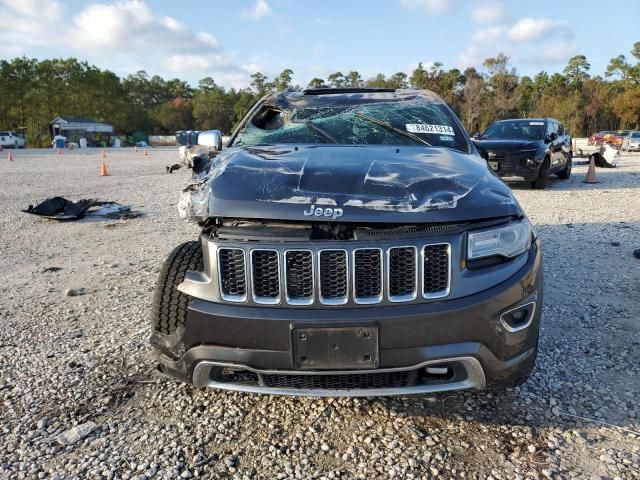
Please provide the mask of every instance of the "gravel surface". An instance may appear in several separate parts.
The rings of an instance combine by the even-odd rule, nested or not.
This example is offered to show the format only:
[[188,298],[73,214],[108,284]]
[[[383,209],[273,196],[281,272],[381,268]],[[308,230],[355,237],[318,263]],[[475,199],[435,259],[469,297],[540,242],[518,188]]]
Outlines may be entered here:
[[[576,166],[569,182],[554,180],[546,191],[534,191],[516,184],[512,187],[543,239],[546,287],[539,359],[533,377],[522,387],[501,392],[472,392],[401,398],[363,399],[300,399],[200,390],[155,376],[148,343],[151,293],[162,260],[177,243],[196,238],[198,229],[179,220],[175,205],[187,171],[165,174],[163,168],[177,157],[176,149],[153,149],[148,157],[129,149],[107,150],[110,177],[99,177],[100,152],[55,154],[42,150],[17,151],[12,164],[3,152],[0,162],[0,321],[0,478],[154,478],[307,479],[340,478],[385,479],[460,478],[481,479],[566,478],[640,479],[640,260],[633,257],[632,250],[640,248],[640,155],[623,154],[616,170],[597,170],[601,184],[583,184],[587,166]],[[91,221],[56,223],[19,212],[29,205],[55,195],[71,198],[96,198],[130,204],[145,214],[140,218],[124,221]]]

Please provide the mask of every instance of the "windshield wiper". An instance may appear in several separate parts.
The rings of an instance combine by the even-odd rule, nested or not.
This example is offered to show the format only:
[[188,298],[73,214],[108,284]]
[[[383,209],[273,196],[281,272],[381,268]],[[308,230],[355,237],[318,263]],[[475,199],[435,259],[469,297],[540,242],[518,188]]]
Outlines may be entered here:
[[396,133],[405,137],[410,138],[418,143],[425,144],[423,145],[431,146],[431,144],[416,135],[413,134],[395,127],[388,122],[357,112],[353,112],[353,115],[359,118],[369,122],[383,127],[389,131]]
[[303,122],[290,122],[293,123],[299,123],[297,124],[304,123],[308,129],[312,132],[317,134],[326,140],[330,141],[332,143],[339,143],[336,138],[329,133],[325,130],[315,124],[314,124],[312,120],[307,120]]

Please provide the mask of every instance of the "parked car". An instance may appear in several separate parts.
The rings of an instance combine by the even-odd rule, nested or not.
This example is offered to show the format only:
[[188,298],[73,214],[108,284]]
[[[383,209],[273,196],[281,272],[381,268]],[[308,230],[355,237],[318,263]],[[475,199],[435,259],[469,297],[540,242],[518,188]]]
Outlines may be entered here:
[[197,386],[275,394],[326,396],[366,396],[412,394],[465,389],[501,388],[524,383],[532,370],[536,356],[543,293],[542,260],[539,239],[509,187],[490,171],[453,111],[435,94],[422,90],[366,89],[314,89],[266,95],[246,114],[223,149],[221,132],[206,132],[213,153],[194,160],[193,178],[182,192],[178,207],[181,216],[201,225],[200,239],[178,245],[164,262],[157,283],[152,310],[152,340],[160,372]]
[[0,145],[4,148],[25,148],[26,145],[25,140],[22,136],[11,131],[0,131]]
[[622,150],[631,151],[640,151],[640,131],[630,131],[626,137],[624,137],[623,143],[621,147]]
[[515,180],[531,182],[532,188],[543,189],[547,186],[549,175],[555,174],[561,179],[565,180],[570,177],[572,166],[572,140],[560,122],[550,117],[533,119],[510,119],[495,121],[480,135],[474,136],[474,142],[492,170],[499,176],[507,180]]
[[604,140],[605,135],[610,135],[616,133],[612,131],[599,131],[599,132],[592,134],[588,139],[588,145],[592,146],[596,145],[598,146],[602,144]]
[[619,149],[623,146],[624,138],[628,136],[631,130],[620,130],[615,132],[604,141],[609,144],[615,148]]

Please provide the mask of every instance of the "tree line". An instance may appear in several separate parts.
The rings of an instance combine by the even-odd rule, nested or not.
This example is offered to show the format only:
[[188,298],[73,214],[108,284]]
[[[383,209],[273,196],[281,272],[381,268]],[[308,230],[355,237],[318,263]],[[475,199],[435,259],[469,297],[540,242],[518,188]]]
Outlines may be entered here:
[[[74,58],[43,60],[22,57],[0,61],[0,129],[24,131],[30,146],[50,145],[48,123],[57,116],[89,117],[113,124],[117,133],[173,134],[176,130],[189,129],[204,130],[216,128],[228,134],[256,100],[269,91],[305,88],[293,83],[294,72],[288,68],[272,79],[259,72],[252,74],[250,87],[242,89],[221,87],[210,77],[203,78],[196,88],[177,78],[168,80],[139,71],[124,78]],[[509,117],[555,117],[562,121],[573,136],[585,136],[597,130],[640,129],[640,41],[632,46],[630,58],[621,54],[611,59],[603,76],[590,74],[590,65],[584,54],[572,57],[562,72],[550,74],[542,71],[532,77],[519,75],[507,56],[501,54],[485,60],[483,68],[447,69],[439,61],[426,67],[421,63],[409,74],[401,72],[388,76],[380,74],[364,79],[358,71],[336,72],[324,78],[313,78],[306,88],[338,87],[428,88],[441,96],[459,116],[470,133],[483,130],[494,119]]]

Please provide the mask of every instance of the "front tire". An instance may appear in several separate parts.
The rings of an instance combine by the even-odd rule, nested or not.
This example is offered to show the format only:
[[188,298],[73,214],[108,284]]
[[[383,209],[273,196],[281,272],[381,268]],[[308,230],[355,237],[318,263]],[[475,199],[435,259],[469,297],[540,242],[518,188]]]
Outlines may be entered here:
[[550,161],[549,157],[545,157],[539,171],[538,178],[532,182],[532,188],[535,189],[541,189],[539,190],[545,189],[548,183],[549,174],[550,166]]
[[562,180],[566,180],[570,178],[572,169],[572,153],[570,152],[567,158],[566,163],[565,169],[557,174],[558,178]]
[[203,258],[202,245],[200,241],[189,241],[178,246],[171,252],[163,264],[156,284],[152,307],[151,320],[154,333],[159,333],[165,335],[172,335],[178,327],[184,327],[186,319],[186,314],[190,297],[177,290],[177,286],[184,280],[185,275],[188,270],[203,270]]

